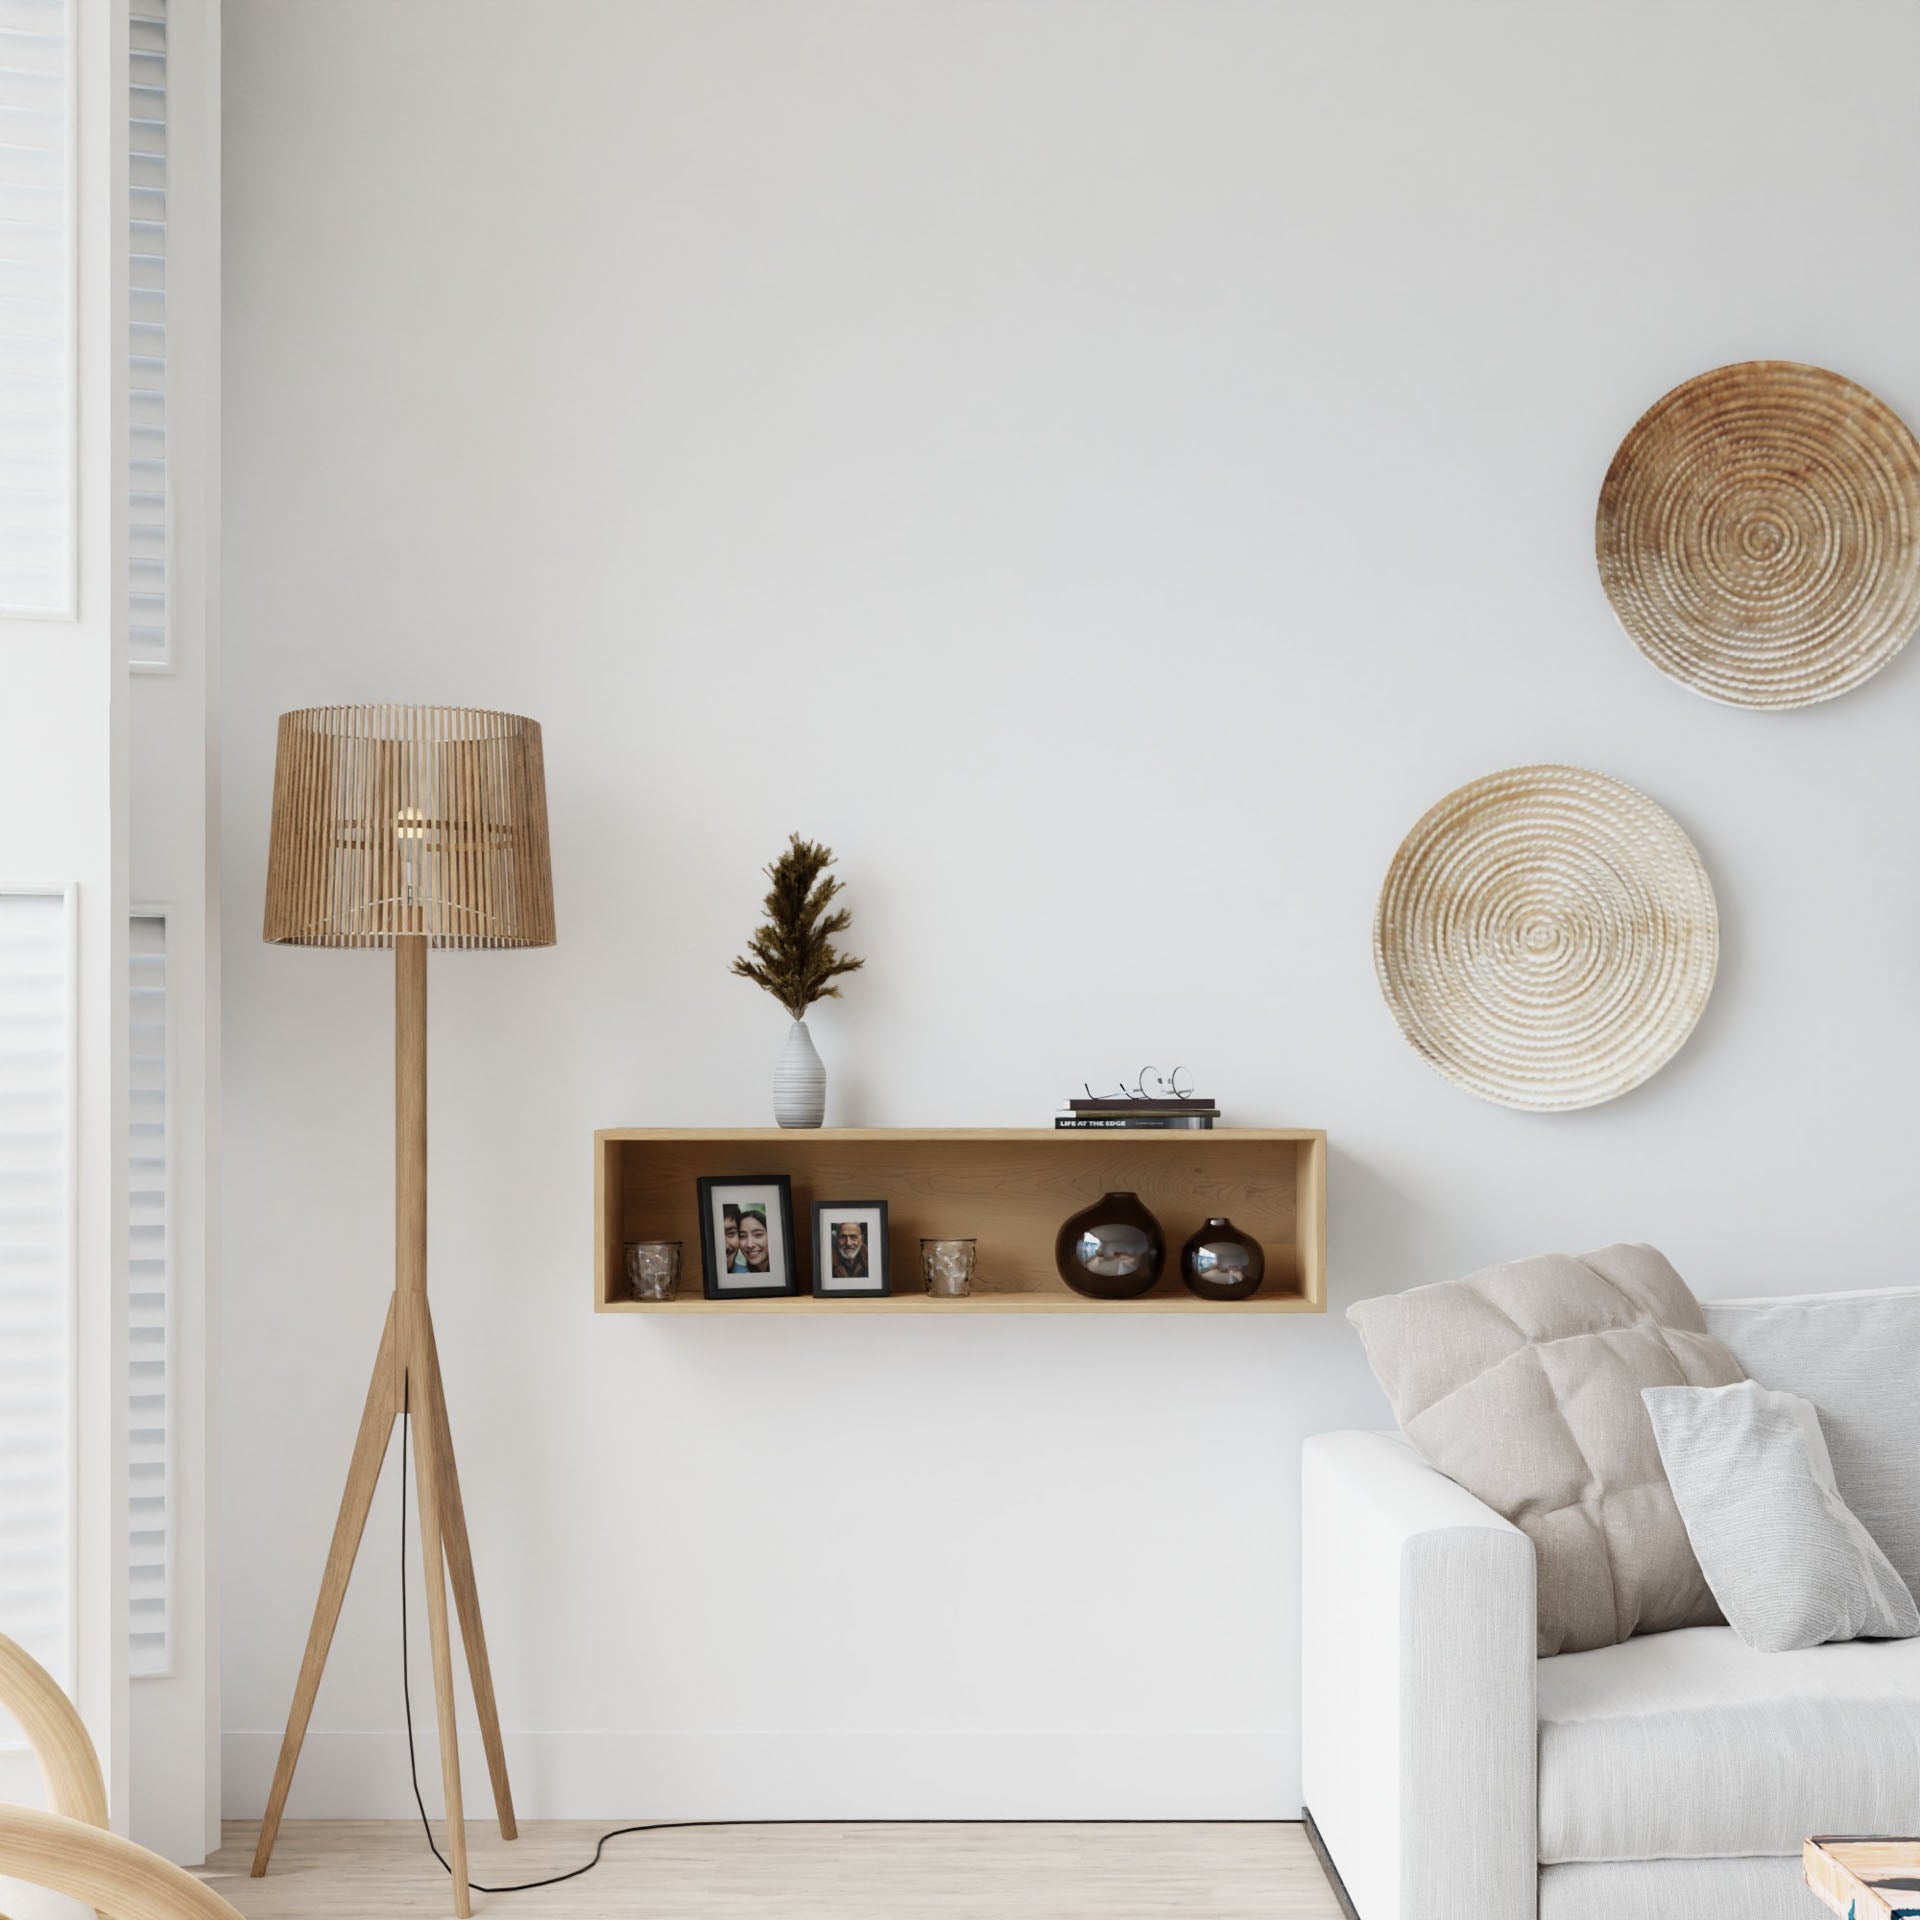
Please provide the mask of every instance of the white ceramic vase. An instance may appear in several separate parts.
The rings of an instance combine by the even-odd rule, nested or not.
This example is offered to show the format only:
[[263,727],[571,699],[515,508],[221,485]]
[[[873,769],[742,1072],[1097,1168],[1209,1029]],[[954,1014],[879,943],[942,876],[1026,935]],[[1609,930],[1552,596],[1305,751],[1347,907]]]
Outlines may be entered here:
[[782,1128],[817,1128],[823,1123],[826,1085],[825,1069],[803,1020],[793,1022],[774,1074],[773,1098],[775,1121]]

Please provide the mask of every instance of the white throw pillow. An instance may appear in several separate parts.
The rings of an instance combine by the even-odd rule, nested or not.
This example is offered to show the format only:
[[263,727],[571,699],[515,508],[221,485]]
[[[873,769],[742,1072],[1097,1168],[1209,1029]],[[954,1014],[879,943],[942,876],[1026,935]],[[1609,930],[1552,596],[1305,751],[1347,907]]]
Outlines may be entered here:
[[1873,1538],[1840,1497],[1818,1414],[1809,1400],[1750,1381],[1719,1387],[1652,1386],[1642,1392],[1675,1501],[1708,1584],[1731,1626],[1759,1651],[1779,1652],[1865,1637],[1904,1638],[1920,1634],[1920,1607]]
[[1737,1356],[1747,1374],[1762,1384],[1807,1397],[1819,1410],[1840,1494],[1913,1592],[1920,1595],[1920,1420],[1915,1417],[1914,1384],[1920,1377],[1920,1289],[1897,1289],[1703,1302],[1707,1325]]

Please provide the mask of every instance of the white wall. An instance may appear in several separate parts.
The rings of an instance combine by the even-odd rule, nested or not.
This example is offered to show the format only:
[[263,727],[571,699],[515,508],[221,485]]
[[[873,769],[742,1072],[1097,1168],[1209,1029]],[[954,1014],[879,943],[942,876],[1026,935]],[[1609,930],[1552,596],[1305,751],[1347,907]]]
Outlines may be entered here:
[[[527,711],[546,723],[562,945],[552,952],[435,960],[433,1250],[443,1352],[522,1810],[582,1814],[1276,1814],[1296,1811],[1296,1454],[1302,1434],[1384,1415],[1340,1310],[1357,1297],[1541,1249],[1649,1237],[1707,1294],[1913,1279],[1920,649],[1835,706],[1774,717],[1716,709],[1661,678],[1613,625],[1591,562],[1592,505],[1611,451],[1643,406],[1685,376],[1755,354],[1831,364],[1919,421],[1920,13],[1900,4],[1584,5],[661,0],[228,1],[226,146],[226,1706],[229,1811],[260,1807],[390,1277],[390,984],[380,958],[258,945],[274,714],[323,699],[465,700]],[[616,1320],[591,1315],[590,1130],[606,1123],[763,1123],[782,1017],[726,969],[756,915],[757,869],[794,827],[838,849],[869,970],[818,1021],[837,1122],[1040,1123],[1079,1080],[1183,1060],[1240,1120],[1331,1130],[1333,1314],[1302,1319]],[[1723,906],[1723,972],[1695,1040],[1647,1089],[1582,1116],[1526,1117],[1452,1092],[1407,1050],[1379,1001],[1368,950],[1373,893],[1401,833],[1457,782],[1533,758],[1589,764],[1645,787],[1696,837]],[[335,1649],[295,1810],[401,1813],[391,1472]]]

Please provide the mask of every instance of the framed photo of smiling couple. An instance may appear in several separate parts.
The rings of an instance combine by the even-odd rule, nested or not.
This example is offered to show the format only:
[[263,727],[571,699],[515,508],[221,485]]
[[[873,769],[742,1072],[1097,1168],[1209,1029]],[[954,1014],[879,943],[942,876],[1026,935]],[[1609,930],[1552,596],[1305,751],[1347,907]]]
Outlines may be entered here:
[[704,1296],[709,1300],[778,1297],[802,1293],[792,1219],[791,1183],[787,1175],[771,1176],[702,1177],[697,1181]]

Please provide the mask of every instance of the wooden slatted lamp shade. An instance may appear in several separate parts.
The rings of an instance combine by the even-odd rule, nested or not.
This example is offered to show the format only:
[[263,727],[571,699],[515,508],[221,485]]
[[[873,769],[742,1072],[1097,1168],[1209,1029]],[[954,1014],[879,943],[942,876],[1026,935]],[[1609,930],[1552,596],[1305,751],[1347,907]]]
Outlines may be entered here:
[[396,969],[396,1273],[393,1293],[252,1868],[255,1877],[266,1871],[393,1426],[404,1409],[420,1423],[414,1430],[419,1513],[455,1913],[471,1913],[446,1588],[453,1587],[502,1837],[512,1839],[516,1828],[427,1293],[426,987],[428,949],[542,947],[555,940],[541,735],[537,722],[510,714],[463,708],[391,705],[322,707],[287,713],[280,719],[263,936],[270,943],[393,949]]
[[337,706],[291,711],[280,718],[263,937],[271,943],[388,948],[402,935],[424,934],[432,947],[541,947],[555,942],[541,731],[537,722],[513,714],[465,708],[410,706]]

